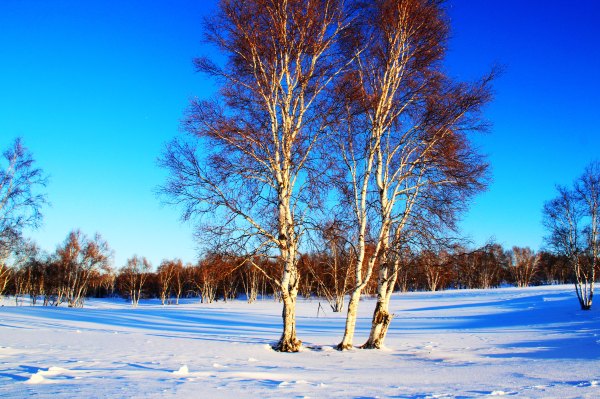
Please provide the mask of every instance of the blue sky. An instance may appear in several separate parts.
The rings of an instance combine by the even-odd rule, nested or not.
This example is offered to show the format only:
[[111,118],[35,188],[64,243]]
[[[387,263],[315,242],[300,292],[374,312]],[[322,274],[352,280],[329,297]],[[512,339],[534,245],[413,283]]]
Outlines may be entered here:
[[490,1],[448,0],[453,33],[447,65],[456,77],[470,79],[485,70],[486,65],[497,63],[504,65],[506,71],[495,83],[495,100],[486,108],[486,115],[493,125],[489,133],[476,139],[483,152],[488,154],[494,179],[488,191],[477,198],[463,223],[464,232],[481,244],[490,236],[505,246],[530,246],[535,249],[542,246],[545,233],[541,224],[541,210],[544,202],[555,197],[555,184],[570,184],[592,159],[600,159],[600,130],[596,122],[600,112],[600,2],[593,0],[569,0],[524,1],[512,0]]
[[[90,235],[99,231],[114,249],[117,268],[132,254],[146,255],[155,265],[162,259],[178,257],[191,262],[197,255],[190,225],[180,224],[178,210],[161,205],[153,192],[166,176],[155,164],[165,142],[179,134],[183,111],[192,97],[210,95],[212,84],[193,70],[192,58],[211,51],[201,44],[201,18],[215,8],[213,1],[1,0],[0,11],[0,149],[20,135],[51,179],[47,190],[52,206],[45,209],[44,226],[30,235],[49,251],[65,238],[69,230],[77,228]],[[494,63],[505,65],[505,71],[495,84],[496,99],[486,108],[486,117],[494,124],[490,132],[474,139],[492,165],[493,181],[488,191],[477,197],[463,223],[463,232],[480,245],[492,237],[504,245],[527,245],[537,249],[542,245],[541,207],[554,193],[555,183],[569,184],[593,158],[600,158],[600,132],[595,122],[600,113],[600,44],[600,2],[594,0],[564,1],[485,1],[447,0],[452,29],[447,66],[452,75],[462,79],[473,79],[487,72]]]

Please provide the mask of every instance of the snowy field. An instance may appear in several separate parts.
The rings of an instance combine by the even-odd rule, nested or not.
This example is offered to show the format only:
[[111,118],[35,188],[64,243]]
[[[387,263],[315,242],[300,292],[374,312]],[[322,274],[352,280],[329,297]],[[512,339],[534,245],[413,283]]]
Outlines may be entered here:
[[[307,348],[298,354],[277,353],[269,348],[279,336],[281,305],[270,300],[250,304],[240,301],[207,305],[194,303],[163,307],[157,302],[145,302],[136,310],[121,301],[91,300],[81,309],[30,307],[16,307],[6,298],[0,312],[0,398],[170,398],[327,398],[482,398],[496,396],[527,398],[600,398],[600,318],[598,310],[580,312],[571,285],[521,289],[508,289],[399,294],[391,301],[395,318],[388,336],[386,350],[339,352],[333,349],[343,333],[343,316],[327,310],[317,316],[319,300],[300,301],[298,305],[298,331]],[[362,301],[355,345],[366,340],[374,301],[368,299]]]

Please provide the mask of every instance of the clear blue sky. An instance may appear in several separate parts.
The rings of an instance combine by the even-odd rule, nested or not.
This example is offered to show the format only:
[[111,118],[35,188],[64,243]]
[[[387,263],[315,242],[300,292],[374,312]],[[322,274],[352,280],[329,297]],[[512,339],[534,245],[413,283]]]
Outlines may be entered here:
[[[21,136],[51,180],[47,190],[52,206],[45,209],[44,227],[30,234],[44,248],[50,251],[75,227],[88,234],[102,233],[114,250],[117,268],[132,254],[146,255],[155,265],[163,258],[179,257],[190,262],[197,256],[191,226],[180,223],[178,210],[161,206],[153,190],[164,181],[164,172],[155,165],[164,144],[179,133],[179,122],[191,96],[209,96],[213,86],[192,68],[192,58],[208,51],[201,43],[201,17],[214,9],[214,1],[20,0],[0,0],[0,148],[5,148],[14,137]],[[554,184],[571,182],[593,158],[600,158],[600,133],[596,121],[600,113],[600,23],[600,2],[595,0],[533,1],[500,0],[490,1],[449,0],[447,4],[453,32],[447,65],[453,75],[468,80],[485,73],[495,62],[505,65],[506,72],[495,84],[496,98],[486,109],[486,116],[494,125],[488,134],[475,139],[482,151],[489,155],[494,180],[488,191],[477,198],[462,224],[464,232],[480,245],[492,236],[505,246],[527,245],[537,249],[542,244],[541,206],[554,195]]]

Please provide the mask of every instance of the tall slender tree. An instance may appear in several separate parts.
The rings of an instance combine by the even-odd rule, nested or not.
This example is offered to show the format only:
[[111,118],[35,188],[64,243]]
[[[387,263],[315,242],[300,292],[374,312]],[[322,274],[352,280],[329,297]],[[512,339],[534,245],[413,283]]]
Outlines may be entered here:
[[[341,190],[356,219],[357,260],[355,285],[349,303],[344,337],[338,348],[347,349],[352,348],[358,301],[375,267],[379,264],[377,298],[370,336],[364,348],[380,348],[391,320],[388,307],[405,247],[419,235],[428,234],[443,227],[452,227],[455,214],[466,204],[463,200],[483,188],[486,164],[470,146],[466,133],[483,127],[478,115],[481,106],[489,100],[491,75],[473,84],[455,83],[445,73],[442,65],[448,33],[448,24],[439,1],[421,0],[377,0],[370,2],[356,2],[360,16],[352,26],[353,34],[346,37],[344,48],[353,53],[354,62],[339,86],[339,91],[344,99],[346,128],[340,127],[337,142],[347,172],[342,174]],[[375,249],[369,256],[365,254],[369,239]]]
[[[245,1],[221,0],[216,15],[206,21],[206,40],[217,47],[226,58],[226,65],[220,66],[208,58],[196,59],[197,69],[215,78],[220,84],[219,94],[212,101],[195,101],[191,106],[185,126],[190,135],[169,145],[161,161],[170,172],[170,178],[164,189],[174,203],[184,204],[184,220],[196,215],[211,215],[202,220],[204,235],[212,235],[212,240],[237,246],[238,252],[254,253],[260,251],[277,254],[281,273],[274,281],[281,294],[283,305],[283,332],[275,349],[290,352],[300,350],[301,342],[296,335],[295,309],[299,278],[297,264],[304,223],[309,211],[317,206],[319,186],[314,181],[323,171],[321,166],[314,162],[313,151],[320,136],[330,123],[329,100],[325,94],[328,86],[343,67],[345,60],[338,55],[336,41],[346,26],[343,0],[251,0]],[[216,215],[219,220],[209,220]]]

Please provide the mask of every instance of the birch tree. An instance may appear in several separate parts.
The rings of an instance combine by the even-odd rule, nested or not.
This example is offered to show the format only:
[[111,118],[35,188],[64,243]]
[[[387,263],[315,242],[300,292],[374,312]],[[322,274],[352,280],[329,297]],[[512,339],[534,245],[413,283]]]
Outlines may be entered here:
[[590,310],[592,305],[596,275],[596,270],[600,261],[600,163],[596,161],[587,166],[582,176],[575,181],[573,190],[562,186],[557,186],[558,196],[544,205],[544,224],[550,234],[544,239],[557,255],[566,257],[568,259],[575,277],[575,290],[582,310]]
[[[442,227],[452,227],[453,216],[462,206],[461,198],[467,198],[482,187],[486,164],[470,147],[466,134],[481,127],[477,115],[480,108],[489,98],[489,84],[491,76],[473,84],[455,83],[443,71],[441,62],[445,54],[448,26],[439,2],[423,0],[379,0],[358,4],[361,17],[354,26],[354,31],[345,47],[357,51],[351,70],[342,81],[340,89],[345,98],[347,131],[340,129],[338,141],[347,171],[341,191],[347,199],[356,220],[357,256],[356,278],[349,304],[344,337],[338,347],[345,350],[352,347],[358,303],[361,294],[373,272],[375,265],[379,264],[377,298],[370,336],[364,348],[380,348],[392,318],[387,308],[402,261],[402,253],[413,237]],[[366,258],[365,247],[370,239],[375,250]]]
[[47,179],[42,170],[37,167],[31,153],[27,149],[20,139],[16,139],[9,148],[5,150],[0,158],[0,288],[6,280],[10,272],[7,262],[11,252],[20,244],[22,230],[27,227],[37,228],[42,218],[41,209],[46,202],[46,197],[42,190],[46,185]]
[[576,200],[581,206],[583,214],[583,229],[585,261],[589,264],[581,268],[575,269],[575,273],[579,288],[580,298],[584,297],[583,293],[587,282],[588,288],[588,300],[582,308],[587,310],[591,309],[597,270],[600,265],[600,161],[595,161],[588,165],[585,169],[583,174],[575,183],[574,191]]
[[272,280],[283,300],[283,332],[275,348],[280,351],[293,352],[300,350],[302,342],[297,338],[295,310],[299,279],[297,264],[304,223],[309,212],[319,204],[318,185],[313,184],[323,170],[313,159],[315,144],[328,124],[328,103],[325,91],[344,64],[337,53],[336,40],[345,28],[343,0],[255,0],[243,1],[221,0],[217,14],[205,23],[206,40],[216,46],[226,60],[225,65],[219,66],[207,57],[195,60],[198,70],[216,79],[220,86],[219,94],[211,101],[193,101],[185,124],[189,137],[170,143],[161,161],[170,172],[170,178],[164,189],[174,203],[184,205],[183,219],[205,214],[201,222],[203,236],[236,247],[236,253],[273,252],[279,258],[280,275]]
[[312,240],[315,252],[312,256],[304,256],[304,265],[307,272],[306,277],[315,283],[317,295],[325,298],[329,304],[333,312],[343,312],[345,297],[349,294],[356,261],[355,252],[349,240],[348,234],[352,234],[353,229],[342,221],[334,218],[326,221],[315,229],[316,237]]
[[449,256],[447,252],[441,251],[423,250],[418,259],[418,263],[424,275],[426,284],[428,290],[434,292],[443,287],[443,284],[447,278],[448,272],[448,260]]
[[528,287],[539,268],[540,256],[528,247],[523,248],[514,246],[509,255],[509,269],[518,287]]
[[182,261],[178,259],[173,263],[175,263],[174,268],[174,277],[172,283],[172,289],[175,296],[175,304],[179,306],[179,300],[184,292],[187,274],[186,272],[187,268],[183,265]]
[[[181,273],[176,269],[179,267],[183,267],[181,260],[164,260],[157,269],[157,276],[159,285],[160,293],[161,304],[165,305],[170,298],[172,291],[176,291],[175,288],[175,283],[176,275]],[[181,290],[178,291],[181,293]]]
[[30,297],[30,305],[35,306],[38,298],[44,294],[45,288],[45,270],[47,255],[43,254],[37,245],[33,242],[25,240],[20,243],[14,253],[14,262],[13,266],[14,270],[13,283],[15,291],[15,301],[18,306],[18,297],[28,293]]
[[130,298],[132,307],[137,307],[141,298],[143,288],[148,277],[152,267],[150,262],[144,257],[139,257],[136,255],[127,260],[125,265],[121,269],[119,274],[118,281],[122,293],[126,293]]
[[54,266],[57,270],[58,277],[56,290],[57,300],[56,305],[60,304],[63,300],[67,301],[69,307],[82,307],[89,285],[90,280],[94,272],[108,265],[111,256],[111,252],[106,242],[97,233],[93,238],[89,238],[79,230],[75,230],[69,233],[63,245],[59,246],[56,251]]
[[203,265],[195,266],[196,277],[193,281],[195,286],[198,290],[201,299],[201,303],[212,303],[216,299],[218,283],[218,279],[214,276],[218,273],[211,266]]

